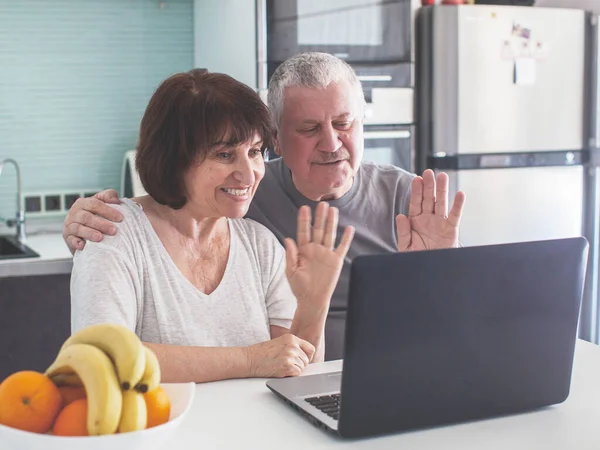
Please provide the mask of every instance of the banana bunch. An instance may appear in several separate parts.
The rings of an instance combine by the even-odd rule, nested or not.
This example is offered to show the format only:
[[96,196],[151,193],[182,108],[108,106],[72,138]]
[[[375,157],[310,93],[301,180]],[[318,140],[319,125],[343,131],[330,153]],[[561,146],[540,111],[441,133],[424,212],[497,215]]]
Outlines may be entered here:
[[87,426],[89,435],[99,435],[140,430],[146,428],[147,415],[146,406],[143,394],[156,388],[160,382],[160,368],[158,360],[153,351],[143,345],[135,333],[121,325],[106,323],[91,326],[76,332],[64,342],[55,360],[45,372],[57,385],[81,386],[85,388],[88,401],[88,409]]

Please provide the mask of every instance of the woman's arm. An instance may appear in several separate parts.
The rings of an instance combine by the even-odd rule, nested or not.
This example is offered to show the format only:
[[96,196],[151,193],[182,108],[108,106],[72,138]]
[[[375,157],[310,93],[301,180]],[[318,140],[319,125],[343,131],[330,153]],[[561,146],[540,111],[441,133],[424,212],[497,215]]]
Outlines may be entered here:
[[161,369],[161,382],[194,382],[198,383],[233,378],[242,378],[250,376],[250,368],[248,358],[244,348],[236,347],[199,347],[158,344],[144,342],[144,344],[156,353]]
[[321,362],[324,358],[324,330],[330,302],[341,272],[344,260],[353,238],[354,232],[353,227],[347,227],[337,248],[334,248],[338,222],[338,210],[324,201],[317,205],[314,223],[311,227],[311,212],[308,206],[301,207],[298,214],[297,241],[285,239],[286,255],[286,274],[298,305],[290,329],[291,333],[312,343],[316,350],[311,362]]
[[235,378],[258,377],[276,377],[295,376],[299,375],[308,363],[314,352],[314,348],[310,343],[288,333],[282,333],[281,335],[265,342],[246,347],[198,347],[148,343],[143,343],[155,352],[161,366],[161,382],[193,382],[200,383]]

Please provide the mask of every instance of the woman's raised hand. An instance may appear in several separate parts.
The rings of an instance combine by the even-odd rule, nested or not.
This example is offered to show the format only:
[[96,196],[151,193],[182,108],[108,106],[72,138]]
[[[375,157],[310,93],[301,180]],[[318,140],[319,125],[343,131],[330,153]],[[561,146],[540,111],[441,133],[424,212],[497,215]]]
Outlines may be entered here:
[[309,206],[302,206],[298,211],[297,241],[290,238],[285,239],[286,255],[286,274],[293,292],[298,301],[298,307],[309,308],[315,313],[320,313],[328,309],[330,300],[338,281],[344,261],[354,236],[354,228],[350,226],[345,229],[339,244],[335,249],[339,213],[336,207],[331,207],[325,202],[320,202],[317,207],[314,222],[311,228],[311,211]]

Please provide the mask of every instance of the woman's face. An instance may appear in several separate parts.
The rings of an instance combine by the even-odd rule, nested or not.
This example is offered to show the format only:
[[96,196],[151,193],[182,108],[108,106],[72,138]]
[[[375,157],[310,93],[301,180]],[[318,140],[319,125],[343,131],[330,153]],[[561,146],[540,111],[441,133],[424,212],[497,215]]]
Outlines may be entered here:
[[257,133],[253,139],[236,146],[229,146],[225,143],[216,145],[211,148],[202,162],[194,165],[188,170],[185,176],[185,187],[188,201],[184,208],[191,209],[193,215],[204,217],[218,217],[241,218],[246,214],[257,187],[265,172],[264,160],[261,151],[262,140]]

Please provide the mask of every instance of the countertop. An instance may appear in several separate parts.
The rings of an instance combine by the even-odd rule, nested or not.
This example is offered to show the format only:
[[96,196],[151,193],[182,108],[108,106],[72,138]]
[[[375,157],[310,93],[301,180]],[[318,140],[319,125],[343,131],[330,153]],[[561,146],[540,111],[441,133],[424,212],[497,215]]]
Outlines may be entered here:
[[[210,449],[259,449],[263,450],[298,449],[386,449],[520,450],[563,450],[567,449],[598,450],[600,444],[600,347],[578,339],[576,347],[570,396],[564,403],[530,412],[496,418],[372,438],[349,440],[336,437],[316,427],[273,394],[265,385],[266,379],[240,379],[198,384],[192,408],[175,434],[161,450]],[[329,362],[309,365],[303,375],[341,370],[341,361]]]
[[61,233],[57,231],[41,232],[29,234],[24,244],[40,255],[39,257],[21,258],[0,260],[0,277],[38,275],[60,273],[70,273],[72,265],[72,256],[62,237]]

